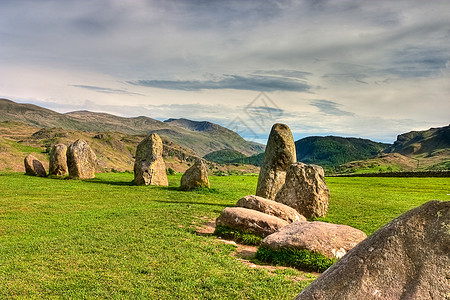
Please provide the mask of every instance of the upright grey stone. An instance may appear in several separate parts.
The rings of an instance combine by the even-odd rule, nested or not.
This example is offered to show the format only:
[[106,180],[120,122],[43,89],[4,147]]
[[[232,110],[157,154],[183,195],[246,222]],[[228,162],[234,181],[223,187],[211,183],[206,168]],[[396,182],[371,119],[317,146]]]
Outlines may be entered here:
[[50,151],[49,158],[49,175],[53,175],[62,176],[68,174],[67,155],[67,146],[63,144],[56,144],[54,145],[53,145]]
[[88,179],[95,177],[96,155],[86,141],[80,139],[68,146],[67,152],[67,164],[70,178]]
[[256,195],[267,199],[274,200],[276,195],[283,185],[286,177],[286,171],[290,165],[296,161],[296,152],[293,137],[290,129],[287,125],[277,123],[273,125],[266,147],[263,161],[260,172],[256,191]]
[[408,211],[379,230],[360,243],[347,253],[342,259],[332,266],[295,298],[297,300],[360,299],[449,299],[450,293],[450,201],[430,201],[417,208]]
[[24,163],[26,174],[40,177],[44,177],[47,176],[46,171],[42,163],[34,156],[30,154],[24,158]]
[[291,207],[307,218],[321,217],[327,215],[329,196],[330,192],[324,180],[324,171],[322,167],[315,165],[308,165],[300,162],[291,164],[287,172],[285,183],[276,196],[275,201],[282,203]]
[[155,133],[153,133],[140,142],[137,147],[134,168],[134,180],[137,185],[159,185],[168,186],[168,181],[166,173],[166,169],[164,161],[162,157],[163,151],[163,144],[161,138]]

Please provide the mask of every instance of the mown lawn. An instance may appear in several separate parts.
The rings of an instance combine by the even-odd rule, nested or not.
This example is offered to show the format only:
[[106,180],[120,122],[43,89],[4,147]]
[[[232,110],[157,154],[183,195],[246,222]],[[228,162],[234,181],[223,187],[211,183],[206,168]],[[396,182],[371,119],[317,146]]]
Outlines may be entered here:
[[[97,174],[97,179],[85,181],[30,177],[17,173],[0,173],[0,298],[39,299],[43,298],[86,299],[180,299],[293,299],[315,276],[297,270],[289,269],[270,273],[266,270],[250,268],[230,255],[236,247],[218,242],[214,237],[195,235],[195,226],[215,218],[224,207],[234,205],[239,198],[255,192],[257,176],[244,176],[210,177],[212,190],[185,192],[178,190],[180,175],[169,176],[170,187],[140,187],[132,185],[133,174]],[[327,178],[331,192],[330,209],[325,221],[352,225],[370,234],[379,227],[405,211],[431,199],[450,200],[450,179],[380,178]],[[308,278],[302,281],[292,280],[299,277]]]

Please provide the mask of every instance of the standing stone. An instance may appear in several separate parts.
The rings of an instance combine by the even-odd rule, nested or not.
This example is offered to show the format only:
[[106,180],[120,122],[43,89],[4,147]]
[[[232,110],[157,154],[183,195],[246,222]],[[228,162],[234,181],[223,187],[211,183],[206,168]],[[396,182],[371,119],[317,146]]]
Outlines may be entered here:
[[197,159],[194,164],[190,168],[186,170],[181,179],[181,189],[186,190],[190,190],[199,187],[203,187],[210,188],[210,185],[207,172],[207,168],[201,159]]
[[52,146],[49,157],[49,175],[53,175],[62,176],[66,175],[68,173],[67,158],[67,148],[68,147],[63,144],[57,144]]
[[84,140],[80,139],[68,146],[67,152],[67,163],[68,167],[69,175],[72,178],[87,179],[95,177],[96,155],[88,144]]
[[168,182],[165,165],[164,161],[162,157],[163,151],[163,144],[161,138],[155,133],[153,133],[140,142],[137,147],[134,168],[134,180],[137,185],[161,185],[168,186]]
[[259,175],[257,187],[256,191],[256,195],[267,199],[274,200],[276,195],[283,185],[286,177],[286,171],[290,165],[296,161],[296,152],[293,137],[290,129],[287,125],[278,123],[273,125],[267,144],[261,169]]
[[328,208],[329,190],[324,181],[324,171],[322,167],[315,165],[308,165],[300,162],[291,165],[288,170],[285,183],[276,196],[275,201],[285,204],[295,209],[307,218],[321,217],[326,215]]
[[41,177],[45,177],[47,176],[46,171],[42,163],[34,156],[30,154],[25,157],[24,162],[26,174]]
[[413,209],[398,217],[353,248],[342,259],[332,266],[295,298],[296,300],[361,299],[449,299],[450,293],[450,201],[430,201],[417,208]]

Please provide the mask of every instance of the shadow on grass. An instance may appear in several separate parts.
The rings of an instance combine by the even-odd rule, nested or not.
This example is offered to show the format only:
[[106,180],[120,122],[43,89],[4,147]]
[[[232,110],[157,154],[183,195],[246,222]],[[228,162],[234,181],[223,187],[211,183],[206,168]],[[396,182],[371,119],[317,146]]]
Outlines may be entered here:
[[227,206],[223,204],[213,203],[203,202],[185,201],[172,201],[156,200],[152,200],[155,202],[162,203],[174,204],[178,204],[197,205],[202,205],[215,206],[224,208]]
[[110,185],[121,186],[138,186],[133,182],[135,181],[120,181],[102,180],[98,179],[94,178],[95,179],[91,179],[83,180],[83,181],[91,183],[100,184]]

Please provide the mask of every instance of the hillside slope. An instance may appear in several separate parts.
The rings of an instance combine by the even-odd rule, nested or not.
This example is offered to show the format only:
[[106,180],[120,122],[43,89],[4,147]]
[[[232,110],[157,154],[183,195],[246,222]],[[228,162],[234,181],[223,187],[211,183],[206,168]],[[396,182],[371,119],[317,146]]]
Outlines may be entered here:
[[367,159],[375,156],[389,146],[389,144],[375,142],[367,139],[355,138],[349,138],[333,136],[320,137],[318,136],[311,136],[299,140],[295,142],[297,156],[297,160],[309,164],[317,164],[326,167],[333,167],[352,161]]
[[[232,131],[213,123],[205,122],[197,122],[188,120],[175,122],[171,124],[174,120],[170,122],[163,122],[144,116],[129,118],[121,117],[105,113],[100,113],[85,111],[79,111],[62,114],[37,106],[29,104],[21,104],[5,99],[0,99],[0,121],[12,121],[21,122],[32,126],[45,128],[58,127],[67,130],[117,132],[132,135],[143,135],[155,132],[177,144],[185,148],[189,148],[199,156],[203,156],[214,151],[226,149],[236,150],[246,155],[258,154],[262,150],[258,146],[246,141],[236,133]],[[197,127],[181,126],[181,123],[190,124],[201,123]]]
[[450,148],[450,125],[444,127],[436,128],[432,128],[427,130],[421,131],[413,131],[406,133],[398,135],[397,139],[392,146],[385,150],[388,153],[399,153],[403,155],[407,155],[411,156],[423,154],[432,155],[441,150]]

